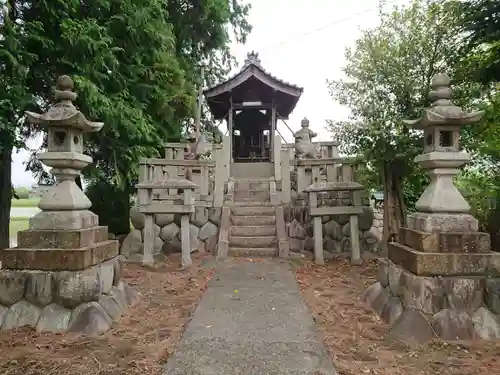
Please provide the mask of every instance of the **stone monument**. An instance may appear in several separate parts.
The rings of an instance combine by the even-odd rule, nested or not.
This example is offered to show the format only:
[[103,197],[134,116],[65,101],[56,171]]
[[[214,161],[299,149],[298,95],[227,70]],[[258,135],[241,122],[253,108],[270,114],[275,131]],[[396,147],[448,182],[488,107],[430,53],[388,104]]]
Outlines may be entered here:
[[296,158],[300,159],[309,158],[316,158],[316,150],[313,143],[312,144],[312,139],[318,135],[309,128],[309,120],[305,117],[301,122],[301,129],[294,134],[295,142],[295,152]]
[[430,183],[416,204],[417,212],[408,216],[408,227],[400,229],[398,241],[388,244],[388,260],[380,260],[377,282],[368,288],[363,298],[387,323],[393,324],[389,337],[410,344],[420,344],[437,336],[445,340],[468,340],[478,336],[485,339],[500,338],[500,322],[495,314],[500,314],[500,302],[489,303],[498,300],[498,288],[492,288],[487,285],[499,285],[496,278],[500,270],[500,253],[491,252],[489,234],[478,232],[478,221],[469,213],[470,207],[454,184],[453,178],[469,160],[468,154],[460,150],[460,127],[478,122],[482,116],[482,112],[467,113],[453,104],[449,77],[439,73],[432,79],[430,98],[432,103],[420,119],[405,122],[414,128],[424,130],[424,153],[415,159],[430,175]]
[[30,122],[44,126],[49,134],[47,151],[37,156],[45,165],[49,166],[57,181],[43,197],[39,204],[40,212],[29,220],[29,229],[18,233],[18,247],[0,251],[0,258],[3,267],[0,271],[0,328],[4,330],[27,325],[34,327],[39,331],[71,331],[89,334],[99,334],[109,329],[112,322],[120,317],[137,298],[136,292],[121,280],[122,270],[118,241],[108,239],[107,227],[98,225],[98,216],[90,211],[91,202],[76,184],[75,179],[83,168],[92,162],[92,158],[83,154],[83,133],[88,132],[98,132],[104,124],[89,121],[73,104],[77,96],[73,91],[73,82],[69,76],[60,76],[57,81],[55,93],[56,102],[45,114],[26,113]]

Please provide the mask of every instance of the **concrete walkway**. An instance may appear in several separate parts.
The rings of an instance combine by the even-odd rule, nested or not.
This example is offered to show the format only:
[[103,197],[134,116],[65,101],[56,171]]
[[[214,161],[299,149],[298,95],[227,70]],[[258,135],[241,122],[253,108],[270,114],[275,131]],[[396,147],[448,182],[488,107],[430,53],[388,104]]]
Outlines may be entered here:
[[217,271],[194,314],[174,355],[169,359],[163,375],[332,375],[337,374],[333,364],[316,332],[315,326],[309,311],[301,297],[299,288],[288,262],[276,259],[267,259],[263,261],[245,262],[229,259],[217,266]]

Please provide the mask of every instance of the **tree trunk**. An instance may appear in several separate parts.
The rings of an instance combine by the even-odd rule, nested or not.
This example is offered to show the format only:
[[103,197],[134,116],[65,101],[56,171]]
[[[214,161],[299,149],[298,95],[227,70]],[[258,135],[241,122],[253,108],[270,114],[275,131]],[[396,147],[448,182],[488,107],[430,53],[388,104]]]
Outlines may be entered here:
[[387,250],[387,243],[398,240],[398,236],[399,228],[406,224],[404,198],[402,192],[402,182],[400,177],[395,172],[391,163],[385,163],[383,170],[384,179],[383,183],[384,187],[384,226],[381,246],[385,250]]
[[11,179],[12,171],[12,146],[8,145],[4,145],[3,149],[0,156],[0,250],[10,247],[9,227],[10,223],[10,217],[12,193],[12,183]]

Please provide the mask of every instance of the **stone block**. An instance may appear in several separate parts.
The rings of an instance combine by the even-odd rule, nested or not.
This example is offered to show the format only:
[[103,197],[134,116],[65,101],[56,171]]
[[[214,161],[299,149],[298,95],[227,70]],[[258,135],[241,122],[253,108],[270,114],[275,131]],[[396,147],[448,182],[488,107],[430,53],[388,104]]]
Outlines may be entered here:
[[73,311],[69,326],[69,331],[82,333],[89,336],[97,336],[107,331],[110,327],[112,323],[112,319],[101,305],[96,302],[92,302],[80,305]]
[[36,325],[36,330],[39,332],[64,332],[68,329],[72,311],[61,306],[57,304],[53,303],[45,307],[42,311],[39,319]]
[[496,271],[500,270],[500,253],[488,252],[490,253],[427,253],[414,250],[409,247],[399,243],[393,242],[388,244],[388,259],[416,275],[427,276],[468,276],[483,275],[492,270]]
[[419,212],[408,215],[408,228],[420,231],[427,232],[478,232],[478,220],[471,215],[467,214],[460,214],[426,213]]
[[120,249],[120,253],[127,258],[134,254],[141,253],[143,252],[143,247],[142,234],[141,230],[133,229],[127,236],[123,242]]
[[66,249],[72,249],[86,247],[90,245],[108,240],[108,228],[105,226],[98,226],[98,227],[82,229],[66,230],[26,230],[18,232],[18,243],[17,247],[21,248],[48,249],[55,249],[59,248]]
[[35,271],[27,271],[26,273],[28,276],[26,284],[25,297],[26,300],[31,303],[42,307],[48,305],[52,302],[53,296],[53,276],[51,272]]
[[411,309],[406,309],[396,321],[389,332],[387,338],[390,342],[401,342],[410,346],[418,346],[426,343],[434,338],[435,338],[435,333],[433,328],[425,316],[419,310]]
[[480,307],[472,316],[472,321],[475,333],[479,337],[484,340],[500,340],[500,319],[494,314],[486,308]]
[[469,277],[446,277],[441,280],[445,296],[445,308],[460,309],[470,310],[473,311],[477,309],[482,305],[484,293],[484,279],[480,277],[473,278]]
[[432,325],[435,331],[440,338],[447,341],[464,340],[471,340],[474,336],[474,326],[471,317],[464,310],[450,309],[445,309],[433,315],[432,320]]
[[403,312],[403,307],[399,298],[393,296],[389,296],[387,302],[382,311],[381,316],[382,320],[391,325],[400,317]]
[[35,326],[41,314],[41,309],[25,300],[20,300],[10,307],[6,314],[5,313],[4,320],[2,326],[2,330],[8,330],[14,328],[25,326]]
[[378,281],[380,282],[383,287],[385,287],[389,285],[389,275],[388,275],[390,263],[387,259],[381,258],[379,260],[378,258],[377,277]]
[[487,278],[485,281],[485,301],[489,309],[490,309],[496,314],[500,315],[500,278]]
[[13,305],[17,302],[22,299],[25,291],[27,278],[27,274],[23,272],[2,269],[0,272],[0,304],[7,306]]
[[74,308],[83,303],[94,301],[98,301],[102,293],[103,284],[100,277],[101,277],[100,266],[96,266],[83,271],[70,271],[60,272],[54,275],[55,281],[55,290],[54,301],[67,308]]
[[433,253],[440,252],[474,253],[483,252],[489,252],[491,247],[489,234],[478,232],[434,232],[430,233],[412,229],[404,228],[400,228],[399,237],[403,244],[415,250],[422,252],[429,252]]
[[118,241],[114,240],[109,240],[83,248],[73,249],[44,249],[12,248],[3,250],[0,254],[0,260],[4,268],[9,269],[14,269],[51,270],[55,271],[62,270],[82,270],[90,267],[117,256],[119,251],[118,246]]
[[29,228],[39,230],[71,230],[88,228],[92,228],[99,225],[99,219],[97,215],[90,211],[86,210],[80,211],[41,211],[29,219]]
[[[439,311],[443,308],[445,295],[439,278],[435,277],[427,277],[415,275],[403,269],[400,280],[400,288],[402,303],[405,309],[409,308],[417,310],[427,314],[433,314]],[[391,268],[399,268],[397,265],[391,264]]]

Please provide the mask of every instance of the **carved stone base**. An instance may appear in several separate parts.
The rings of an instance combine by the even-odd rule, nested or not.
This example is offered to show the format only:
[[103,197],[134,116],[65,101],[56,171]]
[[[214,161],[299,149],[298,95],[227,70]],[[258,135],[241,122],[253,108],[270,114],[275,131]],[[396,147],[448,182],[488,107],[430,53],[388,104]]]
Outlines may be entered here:
[[10,270],[6,269],[0,270],[0,330],[7,330],[27,325],[33,327],[38,331],[61,332],[69,331],[74,332],[79,332],[89,335],[98,335],[108,330],[113,322],[117,320],[138,298],[137,292],[122,281],[122,257],[118,256],[99,264],[84,270],[73,271]]
[[363,299],[384,321],[392,326],[388,336],[388,340],[401,342],[411,345],[420,345],[436,337],[446,340],[470,340],[476,337],[489,340],[500,339],[500,279],[469,276],[456,276],[435,277],[417,276],[388,260],[380,259],[378,269],[378,281],[369,287],[363,295]]

